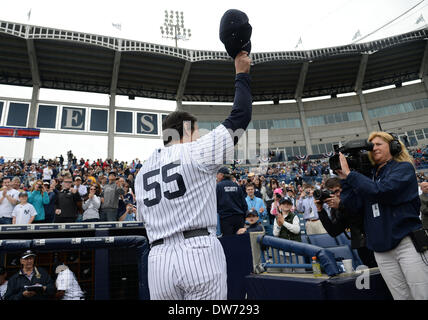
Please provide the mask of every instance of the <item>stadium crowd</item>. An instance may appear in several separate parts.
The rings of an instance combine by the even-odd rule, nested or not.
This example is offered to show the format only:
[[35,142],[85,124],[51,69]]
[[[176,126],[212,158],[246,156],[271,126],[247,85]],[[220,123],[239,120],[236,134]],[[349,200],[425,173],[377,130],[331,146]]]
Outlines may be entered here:
[[[30,223],[118,221],[138,221],[142,219],[137,216],[134,182],[136,176],[143,163],[138,158],[129,162],[108,159],[92,161],[82,158],[78,160],[69,150],[66,162],[62,154],[54,159],[41,158],[35,163],[27,163],[21,160],[6,160],[0,155],[0,178],[1,186],[0,209],[0,224],[23,224]],[[306,204],[306,214],[302,206],[304,201],[303,197],[305,186],[307,192],[312,194],[314,190],[323,188],[326,180],[333,175],[329,167],[328,158],[314,160],[298,160],[266,164],[262,166],[234,165],[227,169],[233,182],[237,183],[242,189],[242,193],[248,205],[244,212],[257,209],[259,220],[269,234],[274,234],[275,218],[278,212],[280,196],[287,196],[291,201],[291,212],[302,213],[308,221],[309,210],[317,211],[314,203]],[[413,148],[410,152],[414,159],[416,168],[421,169],[428,168],[428,145],[423,148]],[[419,183],[428,180],[423,171],[417,173]],[[254,209],[254,197],[261,200]],[[318,221],[318,214],[310,220]],[[321,226],[318,232],[326,232]],[[307,232],[311,233],[310,226]]]

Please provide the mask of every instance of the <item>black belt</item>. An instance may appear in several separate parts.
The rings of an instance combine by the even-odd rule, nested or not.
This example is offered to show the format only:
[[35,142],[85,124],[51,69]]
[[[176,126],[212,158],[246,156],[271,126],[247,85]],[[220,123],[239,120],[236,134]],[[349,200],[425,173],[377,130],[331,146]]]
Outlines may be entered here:
[[[207,228],[200,228],[202,229],[198,229],[190,230],[182,232],[185,239],[201,236],[205,236],[210,235]],[[151,247],[153,247],[159,245],[164,244],[164,239],[160,239],[156,240],[151,243]]]

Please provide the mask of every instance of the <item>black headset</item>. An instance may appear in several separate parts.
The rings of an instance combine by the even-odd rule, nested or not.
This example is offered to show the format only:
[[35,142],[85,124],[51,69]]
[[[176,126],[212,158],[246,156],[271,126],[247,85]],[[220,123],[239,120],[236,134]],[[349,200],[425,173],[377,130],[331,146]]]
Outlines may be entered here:
[[399,140],[398,136],[394,133],[388,133],[392,136],[393,140],[389,142],[390,152],[392,156],[395,156],[401,153],[402,149],[402,147],[399,141]]

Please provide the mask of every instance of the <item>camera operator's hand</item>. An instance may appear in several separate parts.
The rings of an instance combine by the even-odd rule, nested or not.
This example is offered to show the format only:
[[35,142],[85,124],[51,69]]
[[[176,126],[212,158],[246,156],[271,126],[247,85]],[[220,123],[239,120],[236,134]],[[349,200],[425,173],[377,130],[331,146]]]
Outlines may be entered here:
[[319,200],[314,200],[316,207],[318,211],[318,212],[322,210],[323,206],[323,203]]
[[340,198],[336,197],[329,197],[331,198],[327,198],[325,201],[330,208],[333,208],[338,209],[339,207],[340,202]]
[[350,172],[350,170],[346,159],[344,155],[340,152],[339,153],[339,159],[340,161],[342,174],[347,177]]

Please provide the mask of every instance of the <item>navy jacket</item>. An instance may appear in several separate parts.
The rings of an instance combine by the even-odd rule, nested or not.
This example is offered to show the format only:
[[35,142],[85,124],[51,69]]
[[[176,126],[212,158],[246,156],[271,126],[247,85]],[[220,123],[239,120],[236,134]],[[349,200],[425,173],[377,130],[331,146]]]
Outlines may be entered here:
[[[234,144],[236,145],[240,137],[247,128],[251,120],[252,112],[252,100],[250,82],[250,75],[246,73],[238,73],[235,78],[235,92],[234,103],[230,114],[227,119],[224,120],[222,124],[228,129],[232,130],[236,135],[231,137],[235,138],[234,139]],[[242,129],[238,131],[238,129]]]
[[[364,227],[367,237],[367,247],[376,252],[384,252],[395,248],[403,238],[413,231],[423,227],[419,217],[420,203],[417,180],[414,167],[409,162],[398,162],[392,159],[385,166],[381,168],[378,176],[375,177],[376,167],[373,172],[373,180],[361,174],[354,171],[350,172],[346,180],[353,190],[361,198],[356,198],[348,197],[345,201],[345,207],[349,207],[361,209],[364,214]],[[364,199],[359,202],[358,199]]]
[[[5,300],[43,300],[51,298],[55,292],[55,283],[46,270],[40,267],[34,267],[34,271],[35,273],[32,278],[31,281],[23,274],[22,270],[12,276],[8,281],[7,290],[5,294]],[[45,291],[30,298],[23,297],[24,287],[26,284],[27,286],[37,284],[37,283],[47,287]]]
[[245,196],[240,186],[229,179],[224,179],[218,183],[216,187],[217,203],[217,211],[221,219],[236,214],[245,216],[247,209],[247,204],[245,200]]

